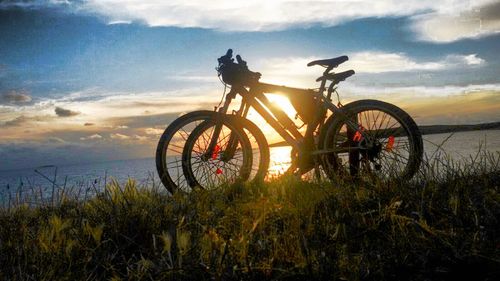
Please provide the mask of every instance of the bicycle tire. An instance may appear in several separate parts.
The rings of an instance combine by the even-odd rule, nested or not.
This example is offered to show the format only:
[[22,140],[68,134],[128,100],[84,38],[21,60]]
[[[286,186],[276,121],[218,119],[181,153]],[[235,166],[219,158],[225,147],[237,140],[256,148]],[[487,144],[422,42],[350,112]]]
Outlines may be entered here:
[[[360,100],[348,104],[342,107],[344,114],[334,114],[326,122],[320,134],[320,149],[332,149],[340,151],[322,155],[321,161],[328,178],[332,179],[340,175],[359,176],[367,175],[380,177],[384,179],[410,179],[416,174],[421,164],[423,153],[423,144],[421,134],[414,120],[404,111],[395,105],[377,100]],[[369,140],[362,140],[360,135],[356,136],[356,132],[346,127],[346,119],[354,120],[366,134]],[[389,127],[381,127],[385,124],[393,124]],[[348,163],[348,168],[344,165],[343,160]],[[347,155],[340,155],[347,150]],[[385,162],[381,161],[383,157]]]
[[[182,152],[185,141],[174,147],[171,142],[176,136],[181,135],[179,131],[183,128],[188,127],[193,129],[203,121],[214,118],[216,112],[207,110],[201,110],[188,113],[181,116],[172,122],[164,131],[158,142],[155,156],[156,168],[161,181],[165,188],[172,194],[179,190],[190,191],[190,187],[187,183],[182,171],[181,160]],[[250,140],[252,145],[258,146],[253,149],[253,158],[255,166],[252,170],[250,177],[252,181],[264,179],[269,168],[270,154],[267,140],[261,130],[254,123],[247,119],[233,115],[225,116],[232,119],[242,125]],[[188,137],[190,132],[185,132],[185,140]],[[167,158],[173,158],[175,159],[168,163]],[[175,149],[181,150],[176,152]]]
[[[184,147],[182,157],[182,168],[188,184],[193,188],[197,187],[205,189],[215,188],[225,183],[233,183],[237,181],[247,181],[250,175],[252,164],[252,149],[248,138],[242,127],[231,119],[227,118],[221,118],[217,120],[210,119],[203,122],[192,131],[187,140]],[[215,128],[220,121],[223,125],[217,138],[217,142],[212,152],[207,150],[212,138]],[[236,138],[237,144],[237,149],[228,157],[226,152],[233,134]]]

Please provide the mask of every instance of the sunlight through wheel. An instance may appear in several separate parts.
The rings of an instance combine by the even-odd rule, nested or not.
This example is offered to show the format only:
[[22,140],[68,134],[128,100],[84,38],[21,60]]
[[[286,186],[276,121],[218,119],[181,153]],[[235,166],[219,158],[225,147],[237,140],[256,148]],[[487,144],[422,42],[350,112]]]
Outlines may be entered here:
[[182,156],[182,167],[188,183],[191,187],[199,187],[207,189],[215,188],[223,184],[249,180],[248,179],[251,173],[252,161],[252,148],[249,140],[242,128],[227,120],[220,120],[222,127],[217,139],[214,147],[210,150],[210,143],[215,130],[215,121],[211,120],[207,120],[194,129],[186,142]]
[[[322,164],[329,178],[343,176],[376,178],[385,179],[410,179],[418,170],[421,161],[423,150],[422,138],[417,126],[413,120],[406,112],[395,106],[384,102],[373,100],[360,100],[342,107],[347,116],[334,116],[326,122],[321,135],[322,150],[331,151],[322,156]],[[356,126],[356,130],[345,124]]]
[[[159,141],[156,152],[156,165],[158,174],[163,184],[171,194],[179,190],[188,192],[192,189],[188,184],[182,170],[182,152],[187,139],[195,127],[207,120],[214,119],[215,111],[200,110],[185,114],[173,121],[165,130]],[[269,149],[267,141],[263,134],[255,124],[248,120],[237,116],[229,115],[225,117],[236,123],[241,125],[250,142],[252,149],[252,168],[249,180],[260,180],[265,177],[269,166]]]

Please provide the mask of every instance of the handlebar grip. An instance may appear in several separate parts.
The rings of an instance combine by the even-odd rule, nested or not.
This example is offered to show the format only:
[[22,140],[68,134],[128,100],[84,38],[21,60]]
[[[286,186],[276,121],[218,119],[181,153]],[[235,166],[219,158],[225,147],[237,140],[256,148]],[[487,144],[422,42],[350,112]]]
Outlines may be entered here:
[[237,54],[236,59],[239,65],[243,66],[244,67],[248,66],[247,65],[246,61],[243,60],[239,54],[238,56]]

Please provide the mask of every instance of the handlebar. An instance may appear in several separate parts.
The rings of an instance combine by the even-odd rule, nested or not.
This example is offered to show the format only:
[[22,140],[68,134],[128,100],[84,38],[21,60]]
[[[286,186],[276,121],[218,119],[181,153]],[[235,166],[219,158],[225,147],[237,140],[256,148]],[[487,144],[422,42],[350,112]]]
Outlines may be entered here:
[[237,63],[234,62],[232,49],[228,49],[225,55],[218,59],[219,65],[217,69],[222,78],[225,83],[232,85],[240,85],[244,86],[253,84],[259,80],[261,76],[261,74],[257,72],[253,72],[248,69],[247,62],[242,59],[240,55],[236,55],[236,59]]
[[[250,71],[247,65],[247,62],[242,59],[240,55],[236,55],[236,59],[237,63],[234,62],[232,49],[228,49],[225,55],[218,58],[219,65],[217,69],[224,82],[230,85],[249,86],[254,84],[259,81],[261,74],[258,72],[254,72]],[[340,73],[329,73],[332,69],[348,59],[346,55],[331,59],[313,61],[307,65],[313,65],[318,64],[327,67],[327,68],[321,77],[316,80],[318,82],[325,79],[334,81],[335,84],[346,79],[355,73],[352,70]]]

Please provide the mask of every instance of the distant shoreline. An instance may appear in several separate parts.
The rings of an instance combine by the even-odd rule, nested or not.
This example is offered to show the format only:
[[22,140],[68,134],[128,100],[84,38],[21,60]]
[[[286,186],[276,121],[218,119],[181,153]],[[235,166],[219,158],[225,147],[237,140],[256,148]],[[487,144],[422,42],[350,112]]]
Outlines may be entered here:
[[494,122],[490,123],[485,123],[469,125],[435,125],[419,126],[420,131],[422,135],[434,134],[447,133],[462,132],[482,130],[491,130],[500,129],[500,122]]
[[[426,135],[447,133],[466,132],[470,131],[491,130],[500,130],[500,122],[493,122],[489,123],[485,123],[466,125],[428,125],[418,126],[420,131],[422,135]],[[270,144],[270,147],[290,146],[284,141],[272,144]]]

